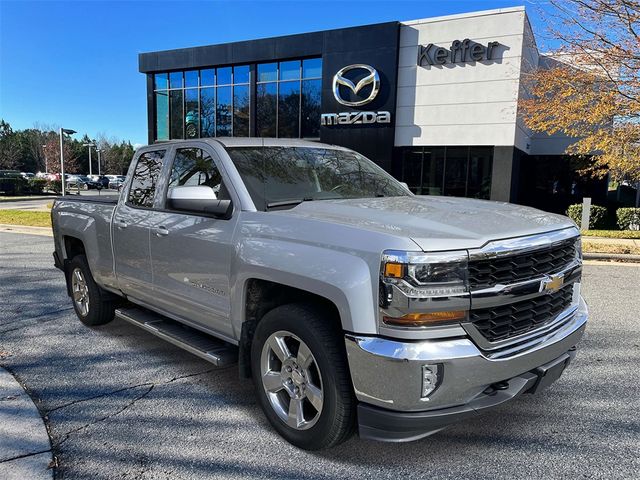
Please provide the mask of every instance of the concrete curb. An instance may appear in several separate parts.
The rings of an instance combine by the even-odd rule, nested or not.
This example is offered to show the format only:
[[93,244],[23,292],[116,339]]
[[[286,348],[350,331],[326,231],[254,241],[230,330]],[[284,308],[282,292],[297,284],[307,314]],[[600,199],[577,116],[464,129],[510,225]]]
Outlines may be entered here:
[[60,195],[43,195],[41,196],[22,196],[7,198],[0,199],[0,203],[7,202],[19,202],[25,201],[48,200],[52,200],[56,199],[60,197]]
[[604,260],[625,262],[640,263],[640,255],[626,254],[599,253],[598,253],[583,253],[583,258],[586,260]]
[[44,479],[49,480],[53,478],[53,469],[49,468],[52,461],[52,448],[48,433],[38,410],[30,397],[9,371],[0,366],[0,477],[4,480],[33,479],[37,480]]
[[0,224],[0,232],[14,233],[21,234],[28,234],[53,237],[52,227],[46,227],[24,226],[20,225]]

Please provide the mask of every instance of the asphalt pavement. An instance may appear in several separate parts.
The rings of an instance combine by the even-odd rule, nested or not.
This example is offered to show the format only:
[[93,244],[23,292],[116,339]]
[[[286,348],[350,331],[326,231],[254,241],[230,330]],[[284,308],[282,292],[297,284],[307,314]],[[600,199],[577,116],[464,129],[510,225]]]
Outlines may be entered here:
[[0,232],[0,364],[8,369],[27,389],[49,427],[57,465],[56,478],[302,478],[311,479],[518,478],[638,478],[640,466],[640,266],[632,264],[585,265],[583,291],[592,315],[575,361],[558,382],[538,396],[524,396],[481,417],[413,443],[389,444],[353,439],[327,452],[304,452],[286,443],[272,430],[256,404],[251,382],[239,379],[237,366],[219,369],[119,319],[99,328],[85,328],[76,318],[65,292],[62,274],[52,266],[52,238]]

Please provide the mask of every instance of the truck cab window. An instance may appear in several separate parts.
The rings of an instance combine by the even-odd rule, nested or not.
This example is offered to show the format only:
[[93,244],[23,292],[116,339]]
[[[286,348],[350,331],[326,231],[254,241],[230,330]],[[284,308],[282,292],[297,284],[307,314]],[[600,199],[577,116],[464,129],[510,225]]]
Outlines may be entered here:
[[156,186],[161,168],[165,151],[158,151],[146,152],[139,157],[134,173],[130,190],[129,191],[127,202],[134,206],[150,208],[153,204]]
[[196,148],[177,149],[171,172],[168,188],[169,192],[173,188],[180,186],[208,186],[213,190],[219,200],[230,198],[227,190],[223,183],[221,174],[211,156],[204,150]]

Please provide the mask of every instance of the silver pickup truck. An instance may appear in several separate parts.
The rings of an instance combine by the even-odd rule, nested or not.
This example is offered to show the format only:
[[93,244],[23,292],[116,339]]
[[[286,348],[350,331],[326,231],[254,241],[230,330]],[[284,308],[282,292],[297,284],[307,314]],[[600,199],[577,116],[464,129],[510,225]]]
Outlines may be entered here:
[[68,293],[79,319],[89,327],[104,324],[118,316],[217,365],[238,362],[241,376],[253,379],[258,401],[274,428],[288,441],[304,449],[324,449],[342,442],[357,429],[361,437],[392,442],[419,439],[526,393],[536,393],[558,379],[573,357],[587,321],[587,308],[580,294],[582,260],[579,231],[568,218],[510,204],[448,197],[419,197],[367,159],[349,149],[302,141],[247,139],[206,139],[155,144],[137,150],[118,200],[84,197],[58,199],[52,209],[56,264],[66,275]]

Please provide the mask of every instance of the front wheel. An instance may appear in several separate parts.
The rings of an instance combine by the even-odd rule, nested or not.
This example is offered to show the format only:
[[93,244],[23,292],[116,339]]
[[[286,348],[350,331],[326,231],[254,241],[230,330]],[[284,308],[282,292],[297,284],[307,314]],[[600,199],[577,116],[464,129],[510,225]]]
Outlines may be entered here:
[[251,357],[253,377],[259,403],[274,428],[289,442],[303,449],[314,450],[332,447],[346,440],[353,433],[355,422],[355,401],[352,391],[342,335],[330,319],[322,315],[320,310],[303,304],[292,304],[278,307],[267,313],[257,325],[252,344]]
[[94,326],[106,324],[114,319],[115,306],[109,293],[103,290],[97,285],[92,276],[86,257],[83,255],[77,255],[69,262],[68,271],[68,278],[73,306],[77,316],[83,324],[90,326]]

